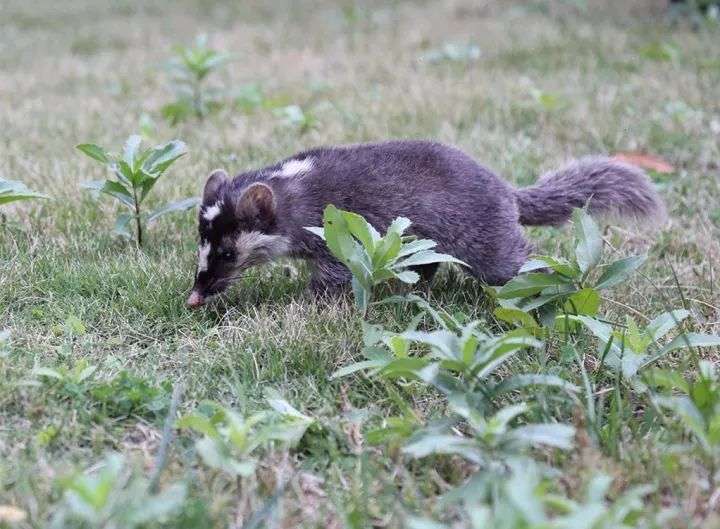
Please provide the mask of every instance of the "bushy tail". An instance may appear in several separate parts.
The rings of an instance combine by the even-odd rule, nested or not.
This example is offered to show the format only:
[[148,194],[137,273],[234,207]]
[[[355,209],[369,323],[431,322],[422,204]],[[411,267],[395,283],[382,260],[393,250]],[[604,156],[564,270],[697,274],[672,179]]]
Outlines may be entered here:
[[572,209],[586,206],[591,214],[608,214],[639,219],[662,221],[665,215],[665,207],[645,173],[640,169],[625,163],[602,157],[587,157],[576,161],[559,170],[543,175],[534,186],[516,190],[521,223],[525,225],[554,225],[563,223],[570,219]]

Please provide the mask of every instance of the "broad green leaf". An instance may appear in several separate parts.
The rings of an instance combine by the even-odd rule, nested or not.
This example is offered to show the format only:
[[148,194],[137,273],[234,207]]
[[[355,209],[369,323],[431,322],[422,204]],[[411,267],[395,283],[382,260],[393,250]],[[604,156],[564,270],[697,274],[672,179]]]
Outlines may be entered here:
[[465,266],[469,266],[466,263],[452,256],[435,252],[430,250],[418,252],[399,262],[394,266],[399,267],[407,267],[434,263],[449,262],[461,264]]
[[44,376],[49,378],[53,378],[57,380],[61,380],[65,377],[58,371],[50,368],[44,367],[37,367],[32,370],[32,374],[36,376]]
[[284,399],[278,394],[271,393],[266,398],[267,401],[271,408],[277,412],[292,419],[307,422],[314,422],[313,418],[302,413],[292,406],[288,401]]
[[361,283],[356,277],[352,277],[351,284],[357,309],[364,315],[367,311],[371,294],[367,287],[361,284]]
[[146,173],[141,169],[138,173],[140,184],[140,193],[139,202],[142,202],[157,182],[159,176],[151,176]]
[[471,368],[471,374],[478,380],[483,380],[493,373],[497,368],[503,364],[512,356],[517,353],[519,348],[512,347],[504,351],[496,351],[490,359],[483,359],[483,361],[476,362]]
[[411,224],[410,220],[404,217],[398,217],[393,220],[387,231],[387,234],[395,234],[400,238],[403,234]]
[[373,285],[373,268],[369,258],[362,245],[353,238],[349,236],[345,236],[341,235],[338,239],[343,249],[345,257],[344,263],[350,270],[354,278],[355,278],[369,291]]
[[238,460],[230,456],[219,442],[210,438],[206,437],[196,443],[196,449],[202,460],[209,467],[224,471],[232,475],[237,475],[247,477],[254,473],[256,462],[248,459],[244,460]]
[[369,255],[373,255],[375,248],[376,242],[380,240],[380,236],[373,226],[368,223],[362,216],[348,211],[344,211],[342,212],[349,230],[362,244]]
[[596,290],[592,288],[585,288],[568,297],[568,298],[564,305],[565,311],[572,314],[594,316],[597,314],[600,304],[600,296]]
[[557,273],[570,278],[575,278],[579,275],[579,271],[576,265],[563,258],[559,258],[548,256],[537,256],[537,257],[525,263],[517,273],[520,274],[534,271],[546,268],[549,268]]
[[597,225],[586,211],[579,209],[574,209],[573,214],[574,230],[578,241],[575,252],[578,265],[582,273],[586,273],[597,265],[601,261],[603,250],[603,242]]
[[31,191],[23,182],[0,179],[0,205],[16,201],[40,198],[44,199],[49,197],[43,194]]
[[[496,424],[500,429],[498,433],[501,433],[505,431],[512,420],[528,411],[529,407],[527,403],[523,402],[517,404],[506,406],[493,415],[492,419],[492,423]],[[453,411],[462,415],[466,418],[469,418],[469,413],[463,413],[461,409],[453,406]]]
[[420,433],[412,436],[407,444],[403,447],[403,452],[412,457],[417,459],[437,454],[459,455],[468,460],[475,463],[479,463],[483,460],[473,441],[459,436],[447,434],[428,434],[424,432]]
[[323,226],[326,243],[331,253],[342,262],[346,262],[347,240],[341,245],[340,237],[347,239],[349,231],[347,227],[346,222],[340,211],[334,205],[328,205],[325,209],[323,215]]
[[99,146],[94,144],[80,144],[75,147],[88,156],[96,160],[106,164],[110,163],[111,161],[109,154],[105,150]]
[[330,375],[331,380],[347,376],[356,372],[372,369],[379,369],[385,366],[389,362],[389,358],[387,361],[381,360],[367,360],[351,364],[337,370]]
[[193,208],[200,204],[200,199],[192,197],[169,203],[157,209],[150,214],[147,220],[149,224],[158,218],[168,213],[178,211],[185,211]]
[[142,141],[142,136],[138,135],[131,135],[126,141],[124,145],[123,152],[123,160],[129,167],[133,171],[135,171],[136,163],[136,159],[139,147]]
[[720,347],[720,336],[692,333],[683,333],[674,338],[674,339],[660,350],[653,360],[667,354],[672,351],[692,347]]
[[400,335],[394,335],[389,338],[385,340],[385,342],[395,355],[399,357],[404,357],[408,356],[409,349],[410,343],[407,339]]
[[177,420],[175,424],[176,428],[188,428],[214,439],[219,439],[220,435],[216,427],[208,417],[198,413],[194,413],[189,415],[186,415]]
[[627,343],[622,348],[622,339],[616,340],[611,326],[588,316],[579,316],[569,315],[569,319],[583,323],[594,335],[600,339],[601,345],[600,349],[605,350],[610,342],[610,347],[605,358],[605,363],[611,367],[620,370],[626,379],[632,379],[643,366],[648,364],[648,356],[644,355],[632,350]]
[[420,278],[419,274],[411,270],[407,270],[395,273],[394,276],[401,281],[407,284],[414,284],[418,282]]
[[137,187],[141,185],[144,179],[144,176],[140,170],[135,171],[132,167],[123,160],[118,160],[114,165],[115,170],[114,171],[120,181],[126,180],[133,187]]
[[566,391],[570,393],[575,393],[579,392],[580,388],[558,376],[543,374],[519,374],[506,378],[496,386],[493,391],[498,394],[516,390],[531,386],[542,386],[555,387]]
[[[547,288],[550,291],[555,291],[547,294],[541,294],[537,296],[523,299],[517,302],[517,307],[521,310],[527,312],[544,307],[545,309],[547,305],[555,301],[565,297],[573,292],[577,291],[575,286],[571,284],[566,284],[568,285]],[[548,317],[552,320],[554,315]],[[544,321],[543,319],[543,324],[548,325]],[[543,315],[541,313],[541,320]]]
[[595,286],[596,289],[604,289],[609,288],[621,283],[643,264],[647,260],[647,255],[640,255],[626,258],[616,261],[607,266]]
[[382,268],[396,260],[399,254],[402,243],[400,236],[397,233],[391,232],[388,229],[388,233],[377,243],[372,259],[373,264],[376,269]]
[[586,327],[604,344],[610,343],[611,339],[613,340],[611,347],[611,351],[615,353],[618,358],[622,352],[621,348],[618,345],[613,338],[613,330],[611,326],[596,319],[591,317],[580,315],[579,316],[571,315],[569,317],[574,320],[582,323]]
[[558,286],[564,286],[568,285],[568,280],[558,274],[534,273],[530,273],[517,276],[501,287],[496,296],[502,299],[509,299],[528,296],[536,294],[549,287]]
[[402,336],[407,339],[416,342],[428,345],[433,349],[441,353],[440,358],[456,359],[459,352],[459,345],[458,336],[451,332],[446,330],[436,330],[431,332],[421,331],[411,331],[403,333]]
[[142,169],[149,174],[157,176],[161,174],[176,160],[187,153],[187,149],[185,143],[179,140],[173,140],[163,145],[152,148],[150,153],[142,165]]
[[418,378],[418,372],[428,365],[429,361],[427,358],[419,357],[400,357],[391,360],[380,369],[380,373],[384,376],[391,378]]
[[109,195],[119,200],[131,209],[135,207],[132,193],[122,184],[118,182],[110,180],[103,181],[97,181],[87,182],[83,184],[84,188],[101,192]]
[[432,249],[438,244],[435,241],[427,239],[419,239],[407,243],[403,243],[397,257],[399,258],[419,252]]
[[568,450],[572,448],[575,429],[571,426],[564,424],[552,423],[546,423],[542,424],[531,424],[514,428],[511,433],[512,437],[521,442],[532,446],[543,445]]
[[520,309],[505,307],[499,307],[494,310],[495,317],[508,323],[521,327],[533,329],[539,327],[538,323],[532,315]]
[[690,312],[684,309],[678,309],[664,313],[658,316],[649,323],[646,328],[646,331],[652,339],[656,341],[661,339],[663,337],[671,330],[690,315]]

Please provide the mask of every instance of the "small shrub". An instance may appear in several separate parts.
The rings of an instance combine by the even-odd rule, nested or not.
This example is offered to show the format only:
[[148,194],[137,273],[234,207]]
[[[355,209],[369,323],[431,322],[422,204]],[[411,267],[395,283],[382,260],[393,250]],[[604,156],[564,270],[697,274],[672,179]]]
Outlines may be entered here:
[[647,505],[644,499],[654,489],[650,486],[642,485],[630,488],[615,496],[612,500],[608,499],[612,478],[607,475],[596,473],[587,483],[580,498],[575,500],[554,491],[557,478],[532,460],[518,459],[508,463],[508,473],[503,476],[476,473],[465,486],[454,490],[445,496],[445,505],[460,504],[462,508],[461,518],[466,524],[440,525],[426,518],[412,518],[408,525],[410,529],[432,528],[467,527],[487,529],[592,529],[619,529],[635,527],[655,527],[655,510]]
[[93,400],[100,408],[104,415],[111,417],[117,417],[128,416],[134,413],[156,417],[163,417],[169,403],[173,385],[168,381],[164,381],[158,384],[153,383],[147,379],[133,374],[127,371],[123,371],[109,381],[97,384],[91,389],[90,394]]
[[307,227],[306,229],[324,239],[331,253],[349,269],[352,274],[352,286],[357,308],[365,315],[371,299],[374,286],[394,278],[409,284],[415,284],[419,279],[419,274],[411,269],[415,266],[443,262],[465,263],[449,255],[437,253],[432,250],[437,244],[432,240],[403,235],[411,224],[409,219],[402,217],[396,218],[389,227],[385,235],[381,237],[377,230],[358,214],[337,209],[331,204],[325,208],[323,219],[323,228]]
[[626,318],[626,325],[620,329],[614,329],[610,324],[585,316],[569,316],[570,319],[581,323],[591,331],[599,340],[599,352],[603,363],[621,372],[626,379],[632,379],[643,369],[673,351],[697,347],[707,347],[720,346],[720,337],[711,335],[681,332],[665,345],[659,344],[660,340],[690,315],[688,311],[680,309],[661,314],[644,327],[639,327],[631,317]]
[[121,157],[106,152],[103,148],[93,144],[81,144],[76,147],[82,152],[105,165],[116,178],[84,183],[85,188],[112,196],[128,209],[130,213],[122,213],[116,219],[115,232],[127,238],[131,238],[129,225],[134,221],[135,227],[135,239],[138,246],[142,246],[144,228],[158,218],[170,212],[188,210],[200,203],[198,198],[188,198],[166,204],[150,212],[145,212],[141,207],[143,202],[158,180],[173,163],[187,152],[184,142],[176,140],[141,151],[142,136],[138,135],[131,135],[126,142]]
[[293,445],[299,442],[314,419],[301,413],[284,400],[276,396],[270,396],[268,400],[271,410],[256,413],[246,417],[233,410],[213,402],[205,404],[201,409],[180,419],[177,423],[178,427],[190,429],[204,436],[196,443],[196,450],[205,465],[222,471],[233,476],[247,477],[254,474],[257,463],[257,450],[266,444],[275,442]]
[[[700,364],[699,374],[695,380],[683,378],[677,371],[659,370],[653,372],[648,376],[649,383],[662,391],[652,397],[652,402],[660,409],[665,410],[671,414],[672,419],[680,423],[684,429],[692,434],[703,453],[715,462],[714,469],[720,461],[720,378],[714,364],[704,359]],[[716,342],[720,346],[720,337]],[[713,475],[710,479],[717,479]]]
[[194,46],[179,46],[175,48],[176,56],[167,64],[171,74],[172,87],[176,97],[175,101],[164,106],[160,111],[170,124],[174,125],[191,117],[202,119],[212,111],[222,106],[224,94],[220,90],[207,86],[207,81],[211,74],[217,71],[230,59],[230,55],[213,49],[208,46],[207,36],[201,35],[196,38]]
[[537,328],[538,324],[531,314],[538,310],[541,322],[550,327],[559,325],[562,330],[567,322],[566,315],[581,315],[593,317],[597,314],[600,304],[600,291],[619,285],[645,262],[647,256],[634,256],[603,263],[603,241],[596,223],[584,210],[576,209],[573,213],[576,240],[575,253],[570,259],[548,256],[537,256],[521,267],[518,275],[495,292],[501,306],[494,313],[500,319],[527,328]]
[[137,527],[147,527],[150,522],[163,522],[181,510],[186,499],[186,486],[180,483],[170,484],[160,492],[152,491],[152,481],[140,475],[127,464],[123,457],[117,454],[111,454],[90,473],[79,473],[59,480],[63,493],[63,500],[53,517],[50,527],[66,527],[65,523],[72,521],[82,522],[92,527],[121,527],[129,529]]
[[29,385],[45,387],[48,393],[56,398],[68,401],[78,408],[85,406],[104,417],[118,418],[136,414],[152,418],[163,417],[168,406],[172,389],[168,381],[157,383],[124,370],[110,380],[102,381],[96,377],[97,367],[84,360],[80,360],[70,368],[63,365],[53,368],[38,366],[32,370],[33,379],[28,382]]

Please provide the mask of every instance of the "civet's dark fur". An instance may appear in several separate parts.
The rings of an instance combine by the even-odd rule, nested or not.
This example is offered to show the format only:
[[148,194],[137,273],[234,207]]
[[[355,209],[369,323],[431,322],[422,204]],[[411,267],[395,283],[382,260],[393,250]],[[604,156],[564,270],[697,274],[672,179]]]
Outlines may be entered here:
[[[469,264],[473,275],[490,284],[501,284],[513,277],[528,257],[530,249],[521,225],[551,225],[567,221],[573,208],[587,205],[592,213],[613,213],[634,217],[662,217],[664,209],[661,202],[642,170],[610,159],[594,157],[582,159],[556,172],[546,174],[532,187],[517,189],[456,148],[429,141],[389,141],[381,143],[319,148],[301,153],[267,168],[243,173],[230,180],[222,172],[213,174],[206,185],[200,216],[200,238],[211,247],[206,271],[198,274],[194,290],[204,298],[225,288],[232,277],[248,266],[282,254],[309,260],[313,266],[311,287],[316,290],[332,290],[349,282],[349,271],[330,255],[323,241],[303,227],[322,225],[323,210],[328,204],[361,214],[382,233],[397,216],[405,216],[413,222],[409,231],[420,237],[436,240],[438,251],[451,254]],[[275,236],[262,241],[258,248],[246,249],[236,242],[239,235],[249,231]],[[280,175],[285,163],[292,160],[302,161],[312,168],[304,174]],[[217,217],[207,222],[202,213],[217,203],[222,204]]]

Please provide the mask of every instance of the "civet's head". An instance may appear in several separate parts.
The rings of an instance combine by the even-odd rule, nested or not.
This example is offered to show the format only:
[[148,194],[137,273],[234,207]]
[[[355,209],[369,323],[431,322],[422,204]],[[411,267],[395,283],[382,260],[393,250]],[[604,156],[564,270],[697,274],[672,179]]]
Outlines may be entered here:
[[234,187],[225,171],[214,171],[205,184],[199,216],[199,243],[197,269],[194,285],[187,301],[189,307],[195,308],[204,304],[208,298],[223,291],[249,267],[266,262],[287,252],[288,240],[276,232],[276,201],[272,189],[264,183],[252,183],[243,188]]

